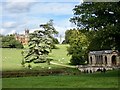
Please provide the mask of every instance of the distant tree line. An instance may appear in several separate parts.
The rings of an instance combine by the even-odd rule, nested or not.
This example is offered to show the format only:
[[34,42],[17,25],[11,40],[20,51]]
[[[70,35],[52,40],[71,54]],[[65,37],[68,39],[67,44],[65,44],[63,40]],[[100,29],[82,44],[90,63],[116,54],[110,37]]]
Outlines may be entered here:
[[23,47],[22,43],[21,43],[15,39],[14,35],[0,35],[1,42],[0,47],[3,48],[23,48]]

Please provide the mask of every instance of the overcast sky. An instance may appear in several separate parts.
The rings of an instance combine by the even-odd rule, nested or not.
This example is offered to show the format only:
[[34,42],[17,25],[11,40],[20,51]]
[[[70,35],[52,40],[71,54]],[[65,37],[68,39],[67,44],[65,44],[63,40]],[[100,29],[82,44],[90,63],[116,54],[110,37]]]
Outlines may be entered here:
[[82,2],[79,0],[3,0],[0,4],[0,21],[2,21],[0,27],[1,32],[0,33],[3,34],[20,33],[24,33],[25,28],[30,29],[31,32],[39,28],[39,25],[47,22],[51,19],[55,20],[54,21],[54,25],[57,30],[60,34],[64,34],[65,30],[68,29],[75,27],[75,25],[71,24],[69,21],[70,18],[73,17],[73,13],[72,8],[73,10],[74,6],[79,4]]

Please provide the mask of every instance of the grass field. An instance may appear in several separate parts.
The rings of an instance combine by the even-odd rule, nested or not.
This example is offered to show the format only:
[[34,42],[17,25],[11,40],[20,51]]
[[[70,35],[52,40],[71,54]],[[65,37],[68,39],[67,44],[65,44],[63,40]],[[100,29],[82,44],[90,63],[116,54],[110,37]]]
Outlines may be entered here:
[[[3,50],[2,48],[2,69],[5,70],[17,70],[22,69],[21,64],[20,65],[22,57],[21,56],[21,51],[23,50],[19,49],[8,49],[4,48]],[[1,49],[1,48],[0,47],[0,49]]]
[[64,75],[57,76],[53,75],[55,76],[44,76],[32,77],[28,77],[12,78],[3,78],[3,88],[118,88],[118,71],[108,71],[108,72],[104,74],[105,73],[99,73],[89,74],[73,75],[66,75],[62,76]]
[[50,53],[50,56],[53,57],[54,61],[54,62],[62,64],[66,64],[70,63],[70,56],[67,56],[67,52],[68,54],[67,49],[67,47],[70,45],[55,45],[60,49],[55,49],[51,52],[53,53]]
[[[23,70],[27,68],[22,67],[21,64],[22,57],[21,54],[22,49],[8,49],[4,48],[3,50],[2,48],[2,67],[3,71],[19,70]],[[67,56],[67,52],[66,49],[68,48],[65,48],[69,45],[55,45],[59,48],[57,49],[53,49],[52,54],[51,52],[49,56],[53,58],[53,61],[52,62],[63,64],[68,64],[70,59],[70,56]],[[32,64],[33,69],[41,69],[50,67],[53,68],[58,68],[61,66],[51,65],[47,65],[47,63],[40,63],[38,64]]]
[[[68,74],[70,75],[64,74],[58,74],[52,75],[52,74],[48,76],[34,76],[20,77],[2,78],[3,82],[2,84],[3,88],[118,88],[118,71],[108,71],[104,74],[105,73],[101,73],[85,74],[81,73],[79,74],[79,71],[72,68],[70,69],[71,68],[67,69],[66,70],[66,71],[74,74]],[[28,71],[27,67],[22,67],[21,64],[21,58],[22,60],[21,51],[23,49],[2,49],[2,67],[3,71],[17,71],[21,70],[23,71],[27,70]],[[64,65],[68,65],[70,58],[70,56],[67,56],[67,54],[66,47],[69,45],[58,45],[56,46],[60,49],[54,49],[50,55],[48,55],[54,59],[52,62]],[[61,70],[65,70],[63,66],[57,65],[47,65],[47,63],[40,63],[38,64],[32,64],[33,69],[30,71],[39,70],[44,70],[49,68],[50,66],[52,69]],[[78,73],[78,74],[74,75],[75,72]]]

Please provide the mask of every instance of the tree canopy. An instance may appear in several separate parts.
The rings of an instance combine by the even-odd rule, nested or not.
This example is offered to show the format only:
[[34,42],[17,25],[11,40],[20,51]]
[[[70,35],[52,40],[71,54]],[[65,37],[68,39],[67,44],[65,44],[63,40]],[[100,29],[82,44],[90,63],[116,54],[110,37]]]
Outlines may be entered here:
[[106,2],[85,2],[80,5],[76,5],[74,9],[73,8],[74,16],[74,17],[70,19],[71,22],[78,26],[78,28],[83,29],[81,30],[85,30],[88,31],[93,30],[97,32],[95,33],[93,39],[91,39],[89,47],[89,50],[95,50],[110,49],[114,48],[119,50],[120,52],[120,46],[119,48],[120,42],[120,17],[119,19],[120,15],[120,2],[108,2],[110,3]]
[[70,45],[67,50],[68,51],[68,55],[71,55],[71,59],[70,60],[71,64],[75,65],[78,64],[76,65],[80,64],[84,64],[85,60],[85,54],[86,48],[88,44],[88,41],[86,35],[79,30],[74,29],[71,29],[66,31],[67,33],[65,35],[67,40],[66,41],[68,40],[69,45]]
[[74,9],[73,8],[74,16],[74,17],[69,20],[74,23],[78,26],[78,27],[87,29],[88,30],[92,29],[93,30],[97,30],[101,29],[106,28],[107,25],[111,25],[115,26],[118,25],[116,26],[120,25],[120,17],[119,19],[120,13],[120,2],[113,2],[115,3],[111,2],[85,2],[87,3],[83,3],[80,5],[76,5]]

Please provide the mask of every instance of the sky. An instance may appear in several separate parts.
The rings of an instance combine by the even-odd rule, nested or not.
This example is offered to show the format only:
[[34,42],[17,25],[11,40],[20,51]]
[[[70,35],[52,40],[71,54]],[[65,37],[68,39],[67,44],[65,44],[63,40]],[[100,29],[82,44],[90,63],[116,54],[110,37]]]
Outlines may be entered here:
[[1,1],[0,2],[0,21],[3,21],[0,24],[0,33],[5,35],[7,34],[11,34],[16,33],[23,34],[25,29],[29,29],[31,33],[32,32],[35,30],[40,29],[39,25],[47,23],[50,19],[53,19],[54,26],[59,33],[59,35],[63,35],[64,36],[65,31],[68,29],[76,27],[75,25],[69,22],[69,20],[72,16],[73,18],[73,11],[72,11],[75,6],[81,4],[81,1],[79,0],[3,0]]

